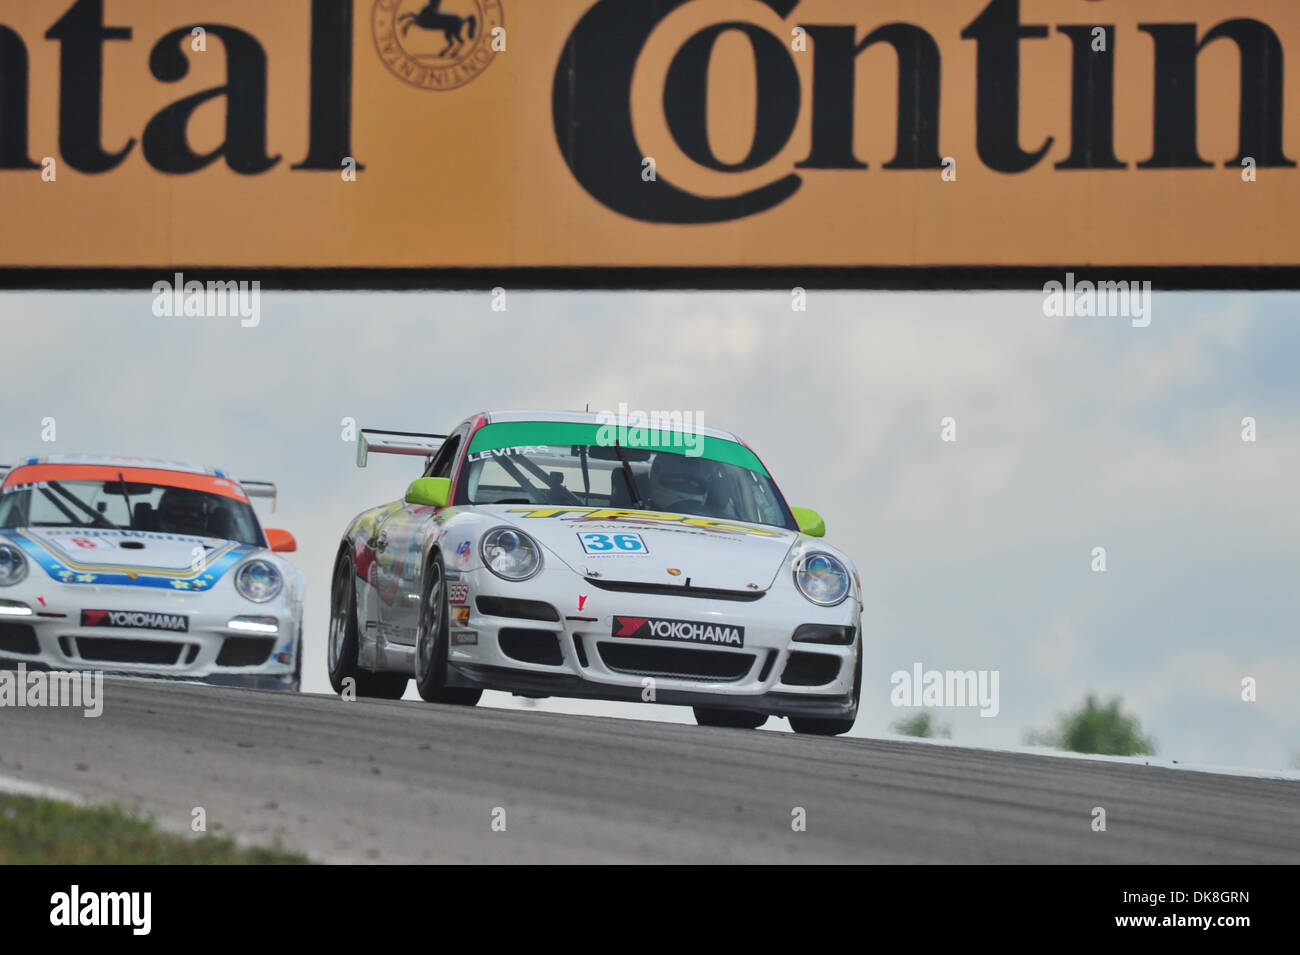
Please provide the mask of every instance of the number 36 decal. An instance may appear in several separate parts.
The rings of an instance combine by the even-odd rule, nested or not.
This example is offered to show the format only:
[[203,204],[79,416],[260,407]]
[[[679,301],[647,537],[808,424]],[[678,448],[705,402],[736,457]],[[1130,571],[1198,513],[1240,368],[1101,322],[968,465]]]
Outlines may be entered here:
[[593,533],[578,534],[586,554],[595,556],[606,555],[634,556],[641,555],[648,555],[648,550],[640,535],[628,533],[613,534]]

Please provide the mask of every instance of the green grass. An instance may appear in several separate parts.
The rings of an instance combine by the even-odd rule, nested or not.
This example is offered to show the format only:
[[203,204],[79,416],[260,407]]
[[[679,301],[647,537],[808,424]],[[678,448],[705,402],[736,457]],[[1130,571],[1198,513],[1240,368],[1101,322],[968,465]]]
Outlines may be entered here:
[[84,807],[48,799],[0,794],[0,864],[69,865],[121,864],[138,865],[308,864],[306,856],[276,848],[241,848],[230,838],[206,835],[191,838],[159,831],[147,817],[105,805]]

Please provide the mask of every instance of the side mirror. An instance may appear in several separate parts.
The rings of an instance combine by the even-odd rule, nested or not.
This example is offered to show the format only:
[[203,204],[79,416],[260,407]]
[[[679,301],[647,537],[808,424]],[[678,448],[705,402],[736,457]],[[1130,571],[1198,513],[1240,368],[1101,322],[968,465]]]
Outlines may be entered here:
[[292,553],[297,551],[297,543],[293,534],[286,530],[280,529],[266,529],[265,534],[271,551],[281,553]]
[[811,509],[792,506],[791,510],[801,532],[809,536],[819,538],[825,536],[826,531],[823,518],[815,511]]
[[449,478],[419,478],[411,483],[406,493],[405,502],[412,505],[439,508],[447,507],[450,502],[451,482]]

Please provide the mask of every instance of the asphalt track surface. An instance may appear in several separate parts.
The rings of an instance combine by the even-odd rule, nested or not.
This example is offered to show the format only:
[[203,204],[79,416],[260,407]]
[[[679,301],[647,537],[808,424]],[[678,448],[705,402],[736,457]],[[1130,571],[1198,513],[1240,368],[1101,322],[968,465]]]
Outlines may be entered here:
[[[0,775],[145,810],[167,826],[188,828],[194,806],[206,809],[209,829],[282,844],[329,862],[843,862],[1300,863],[1300,782],[892,741],[837,739],[523,711],[438,706],[109,680],[102,717],[92,720],[71,709],[0,709]],[[1106,809],[1107,831],[1092,832],[1093,807]],[[793,830],[796,807],[806,813],[806,831]]]

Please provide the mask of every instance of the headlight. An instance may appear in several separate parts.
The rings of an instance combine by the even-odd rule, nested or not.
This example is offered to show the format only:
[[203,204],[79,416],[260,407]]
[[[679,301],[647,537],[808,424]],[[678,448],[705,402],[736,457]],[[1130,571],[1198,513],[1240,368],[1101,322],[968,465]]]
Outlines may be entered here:
[[21,550],[9,543],[0,543],[0,587],[16,585],[25,579],[28,571],[27,562]]
[[511,527],[498,527],[486,533],[481,540],[480,549],[484,564],[496,575],[506,580],[517,581],[525,580],[536,574],[541,566],[541,549],[533,539],[523,532]]
[[835,606],[847,597],[851,588],[849,572],[843,563],[836,558],[824,552],[815,552],[804,555],[796,564],[794,570],[794,580],[801,593],[810,601],[821,606]]
[[257,559],[245,562],[235,576],[235,586],[240,594],[251,601],[264,604],[279,595],[283,586],[283,578],[279,570],[271,563],[265,560]]

